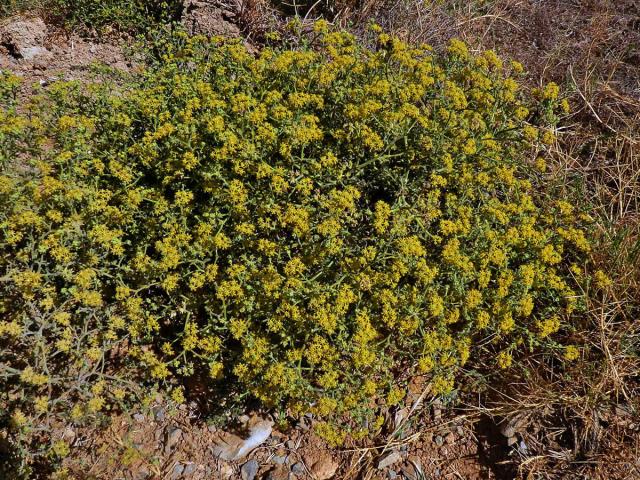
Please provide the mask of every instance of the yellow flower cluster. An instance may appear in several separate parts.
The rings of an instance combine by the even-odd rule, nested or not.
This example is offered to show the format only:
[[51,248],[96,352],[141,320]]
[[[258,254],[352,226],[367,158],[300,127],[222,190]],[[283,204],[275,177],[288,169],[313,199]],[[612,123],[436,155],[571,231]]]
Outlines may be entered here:
[[[582,302],[577,285],[584,275],[568,269],[590,249],[586,225],[563,204],[544,208],[535,195],[536,174],[526,160],[544,154],[539,127],[527,123],[529,117],[545,122],[557,106],[558,88],[548,85],[540,95],[543,103],[529,102],[512,75],[522,70],[518,63],[505,67],[493,51],[475,56],[457,39],[440,56],[427,47],[413,47],[381,32],[375,49],[360,47],[352,35],[321,28],[312,49],[265,50],[253,56],[241,44],[183,38],[164,44],[165,59],[113,93],[108,85],[96,85],[82,93],[69,83],[55,83],[25,116],[6,106],[0,146],[0,271],[10,273],[0,284],[0,333],[25,339],[8,345],[9,360],[55,350],[56,362],[92,379],[100,364],[116,357],[149,381],[173,385],[173,399],[181,403],[189,392],[179,386],[182,378],[204,372],[212,381],[234,382],[267,405],[287,405],[293,413],[314,410],[328,418],[368,411],[373,399],[396,405],[405,395],[395,376],[399,366],[432,379],[434,392],[447,395],[455,386],[454,373],[474,355],[478,339],[491,336],[500,368],[508,368],[518,345],[534,340],[542,345]],[[78,389],[73,395],[87,402],[87,413],[98,415],[112,397],[123,398],[122,385],[108,379],[100,392]],[[44,395],[43,385],[62,376],[21,369],[19,386]],[[344,431],[330,423],[321,423],[320,431],[335,444],[344,440]],[[7,157],[25,158],[30,168],[11,169]],[[604,288],[608,280],[599,273],[595,282]],[[17,405],[24,413],[34,406]],[[564,358],[576,357],[569,348]]]

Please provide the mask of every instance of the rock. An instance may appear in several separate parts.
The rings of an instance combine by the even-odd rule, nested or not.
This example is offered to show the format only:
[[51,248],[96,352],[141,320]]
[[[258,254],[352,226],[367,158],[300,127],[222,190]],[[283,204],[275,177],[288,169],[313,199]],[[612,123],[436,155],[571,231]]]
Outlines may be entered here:
[[268,472],[264,480],[288,480],[290,475],[289,471],[286,467],[282,466],[278,466]]
[[391,480],[393,480],[397,478],[398,476],[397,472],[394,470],[389,470],[387,474],[388,478]]
[[435,444],[439,447],[441,447],[443,444],[444,446],[444,439],[441,435],[437,435],[434,439]]
[[272,461],[277,464],[281,465],[285,463],[287,459],[287,456],[285,455],[275,455],[272,457]]
[[155,409],[154,416],[154,417],[157,422],[161,422],[165,420],[166,416],[165,410],[163,407],[159,407]]
[[442,408],[442,403],[440,399],[436,399],[432,402],[433,410],[434,421],[439,422],[441,419],[442,413],[441,406]]
[[456,432],[459,436],[463,437],[464,435],[464,430],[462,426],[457,426],[456,428]]
[[180,439],[182,435],[182,431],[179,427],[171,426],[167,428],[165,435],[165,441],[164,450],[165,454],[169,454],[174,447]]
[[455,443],[455,439],[456,439],[455,435],[453,432],[449,432],[445,437],[444,439],[447,444],[451,445]]
[[195,463],[190,463],[186,465],[185,466],[183,474],[185,475],[189,475],[195,472],[197,468]]
[[424,474],[421,462],[419,458],[415,456],[410,456],[408,459],[408,464],[402,467],[402,472],[404,476],[408,480],[420,480],[424,478]]
[[145,416],[144,415],[140,413],[137,413],[133,415],[133,419],[137,422],[140,423],[144,422],[145,418]]
[[303,463],[301,462],[297,462],[291,467],[291,471],[296,474],[300,475],[304,473],[305,472],[305,468]]
[[502,435],[508,438],[512,437],[516,434],[516,429],[514,424],[510,422],[504,422],[500,427],[500,431]]
[[171,473],[170,479],[171,478],[172,480],[176,480],[181,477],[183,473],[185,468],[184,465],[177,463],[174,467]]
[[14,58],[27,60],[31,60],[35,58],[50,53],[44,46],[44,42],[47,34],[47,26],[41,18],[35,17],[31,18],[23,17],[17,17],[17,18],[0,27],[0,43],[6,47]]
[[312,475],[318,480],[327,480],[333,478],[337,469],[339,465],[335,460],[332,455],[327,452],[323,452],[313,465],[312,464],[311,471]]
[[217,439],[215,441],[216,445],[212,448],[214,455],[226,461],[232,461],[242,459],[254,449],[262,444],[268,439],[272,432],[273,422],[256,417],[249,421],[249,437],[243,439],[233,434],[225,432],[220,432]]
[[296,448],[296,445],[294,441],[292,440],[287,440],[285,444],[285,445],[288,449],[293,450]]
[[217,427],[214,425],[212,424],[207,426],[207,430],[212,433],[218,432],[217,431]]
[[209,37],[219,35],[227,37],[240,37],[240,32],[239,27],[230,21],[234,16],[233,12],[226,11],[210,2],[203,0],[185,0],[182,18],[182,23],[190,34],[195,35],[204,35]]
[[256,476],[259,466],[258,462],[254,458],[242,465],[241,470],[241,476],[242,480],[253,480]]
[[521,440],[518,445],[518,450],[519,450],[521,454],[526,455],[529,453],[528,448],[524,440]]
[[402,460],[402,457],[400,453],[396,451],[387,454],[381,457],[377,464],[377,469],[383,469],[388,467]]
[[234,472],[233,468],[230,464],[224,463],[223,462],[220,466],[220,477],[223,479],[228,479],[233,477],[234,476]]

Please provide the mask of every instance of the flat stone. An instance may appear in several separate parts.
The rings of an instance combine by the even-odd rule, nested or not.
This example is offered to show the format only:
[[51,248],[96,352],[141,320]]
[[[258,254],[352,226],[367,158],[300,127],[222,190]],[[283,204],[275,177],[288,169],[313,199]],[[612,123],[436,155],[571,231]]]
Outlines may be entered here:
[[278,465],[273,469],[268,472],[264,480],[289,480],[289,477],[292,475],[287,468],[281,465]]
[[185,468],[184,465],[180,464],[176,464],[173,469],[170,477],[172,480],[176,480],[180,478],[183,474]]
[[318,480],[327,480],[333,478],[337,469],[339,465],[335,460],[333,456],[328,453],[325,453],[315,462],[311,468],[311,472],[314,477]]
[[165,444],[164,448],[165,454],[168,454],[174,447],[180,439],[182,435],[182,431],[179,427],[171,426],[167,428],[165,435]]
[[242,465],[241,470],[241,476],[242,480],[252,480],[255,478],[259,468],[259,464],[254,458]]
[[285,463],[287,459],[287,456],[278,455],[274,455],[272,458],[272,461],[277,464],[281,465]]
[[159,407],[155,410],[154,415],[154,417],[156,421],[161,422],[165,420],[166,416],[166,414],[164,408],[160,407]]
[[303,463],[301,462],[297,462],[291,467],[291,471],[296,474],[302,474],[305,472],[305,468]]
[[435,435],[434,441],[437,446],[440,447],[443,445],[444,445],[444,439],[441,435],[437,435],[436,437]]
[[43,46],[47,33],[47,26],[41,18],[35,17],[30,18],[24,17],[17,17],[4,25],[0,25],[0,42],[6,46],[12,56],[19,59],[30,60],[38,56],[49,53],[47,49]]
[[383,469],[388,467],[402,460],[402,456],[399,452],[395,451],[387,454],[380,458],[377,465],[377,469]]

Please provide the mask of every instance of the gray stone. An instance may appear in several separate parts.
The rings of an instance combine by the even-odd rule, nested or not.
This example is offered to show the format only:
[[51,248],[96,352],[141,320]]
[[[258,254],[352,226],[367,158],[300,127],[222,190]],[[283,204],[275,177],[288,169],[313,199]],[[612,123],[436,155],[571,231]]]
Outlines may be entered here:
[[434,439],[434,441],[438,447],[441,447],[443,444],[444,446],[444,439],[441,435],[437,435]]
[[281,465],[285,463],[287,459],[287,456],[275,455],[272,458],[273,462],[277,464]]
[[396,451],[389,453],[385,455],[378,461],[377,468],[379,469],[383,469],[392,465],[403,459],[400,453]]
[[185,468],[184,465],[177,463],[174,467],[172,471],[170,479],[171,478],[172,480],[176,480],[181,477],[183,473]]
[[47,26],[41,18],[35,17],[31,18],[23,17],[16,17],[4,25],[0,25],[0,44],[6,46],[12,56],[18,59],[31,60],[37,57],[49,53],[47,49],[43,46],[47,33]]
[[245,463],[241,468],[241,476],[242,480],[252,480],[255,478],[259,468],[258,462],[254,458]]
[[145,416],[144,415],[140,413],[137,413],[133,415],[133,419],[137,422],[140,423],[144,422],[145,418]]
[[197,468],[195,463],[190,463],[186,465],[184,469],[184,475],[189,475],[195,472]]
[[154,413],[154,417],[157,422],[161,422],[165,420],[166,416],[166,415],[165,411],[163,407],[158,407],[155,411]]
[[294,441],[293,440],[289,440],[287,441],[286,441],[285,445],[288,449],[292,450],[296,448],[296,445]]
[[398,476],[397,472],[394,470],[389,470],[387,474],[388,478],[391,480],[393,480],[397,478]]
[[291,467],[291,471],[296,474],[302,474],[305,472],[305,468],[303,463],[301,462],[297,462]]
[[179,427],[171,426],[167,428],[165,435],[165,443],[164,448],[165,454],[168,454],[174,447],[180,439],[182,435],[182,431]]

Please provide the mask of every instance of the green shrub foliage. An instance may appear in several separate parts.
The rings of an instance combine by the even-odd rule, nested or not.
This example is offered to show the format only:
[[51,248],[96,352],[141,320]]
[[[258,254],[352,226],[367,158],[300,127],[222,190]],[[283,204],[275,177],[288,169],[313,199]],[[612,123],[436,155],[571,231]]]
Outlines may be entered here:
[[[434,394],[447,394],[455,388],[454,375],[483,344],[494,350],[496,368],[508,368],[518,349],[533,349],[571,359],[576,351],[551,340],[584,302],[580,290],[589,243],[584,232],[589,219],[563,201],[542,201],[534,190],[560,105],[557,86],[551,84],[526,97],[519,90],[520,63],[504,64],[491,50],[474,56],[460,40],[440,54],[426,46],[412,47],[381,32],[366,49],[344,32],[330,32],[319,22],[312,45],[289,50],[265,49],[253,56],[240,44],[182,36],[159,47],[166,54],[158,64],[121,86],[57,83],[18,112],[11,102],[15,79],[7,73],[0,78],[4,106],[0,123],[0,375],[3,383],[0,412],[22,436],[44,419],[65,417],[79,423],[98,416],[132,393],[138,381],[167,386],[179,402],[185,394],[182,378],[205,375],[213,386],[231,383],[268,406],[286,407],[291,415],[312,411],[328,422],[318,424],[318,431],[334,444],[345,439],[344,419],[399,402],[404,394],[399,377],[428,375]],[[380,427],[377,421],[349,426],[355,438]]]

